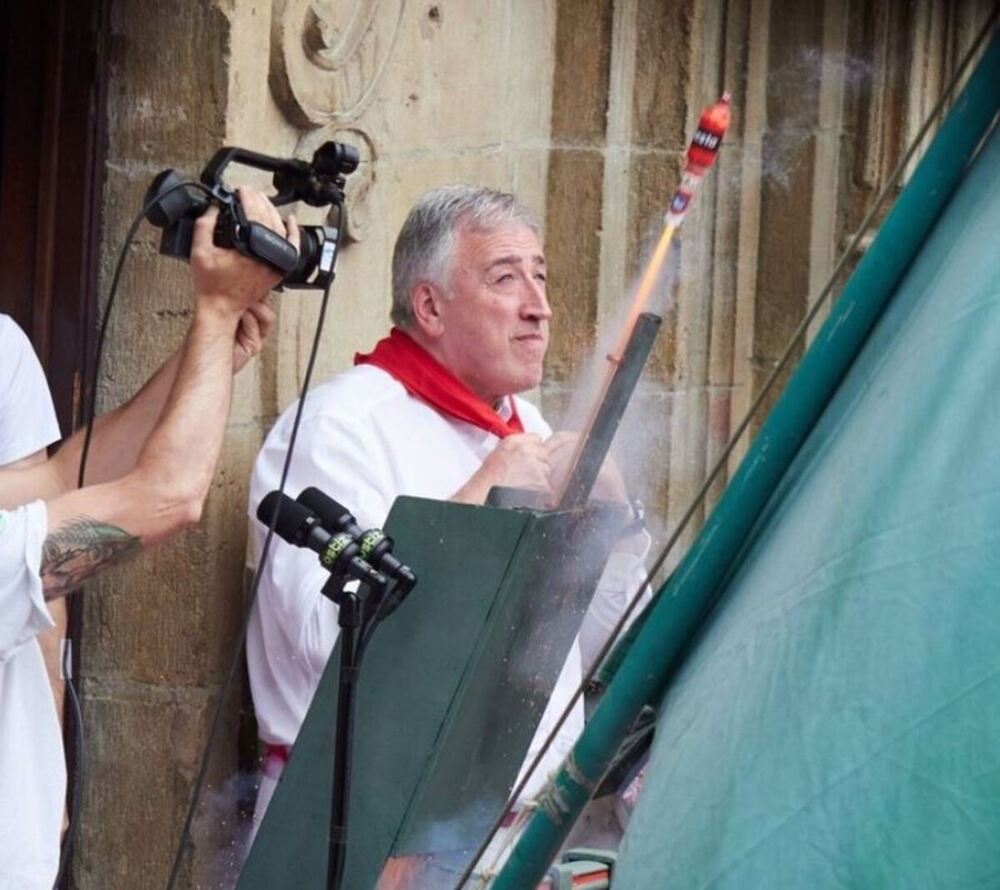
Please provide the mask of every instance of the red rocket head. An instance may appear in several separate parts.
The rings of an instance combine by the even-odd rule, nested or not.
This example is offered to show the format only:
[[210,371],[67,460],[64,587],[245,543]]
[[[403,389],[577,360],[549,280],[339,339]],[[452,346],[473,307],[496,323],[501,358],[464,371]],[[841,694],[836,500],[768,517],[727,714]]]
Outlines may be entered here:
[[723,137],[731,121],[730,93],[726,90],[718,101],[703,111],[697,128],[687,151],[687,164],[700,168],[702,172],[713,164]]

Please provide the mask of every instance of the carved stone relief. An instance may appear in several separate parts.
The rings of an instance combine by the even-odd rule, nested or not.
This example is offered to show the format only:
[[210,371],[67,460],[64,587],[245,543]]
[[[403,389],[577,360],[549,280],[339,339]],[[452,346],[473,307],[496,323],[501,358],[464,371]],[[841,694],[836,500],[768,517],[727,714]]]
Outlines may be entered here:
[[348,179],[346,187],[348,214],[344,237],[349,242],[363,240],[370,228],[370,197],[375,178],[375,147],[372,138],[355,123],[376,94],[377,87],[399,33],[406,0],[273,0],[269,84],[285,117],[308,131],[301,137],[295,154],[308,158],[322,142],[332,139],[353,144],[361,153],[361,165]]
[[406,0],[273,0],[269,84],[284,114],[298,126],[313,128],[355,121],[372,99],[398,36]]

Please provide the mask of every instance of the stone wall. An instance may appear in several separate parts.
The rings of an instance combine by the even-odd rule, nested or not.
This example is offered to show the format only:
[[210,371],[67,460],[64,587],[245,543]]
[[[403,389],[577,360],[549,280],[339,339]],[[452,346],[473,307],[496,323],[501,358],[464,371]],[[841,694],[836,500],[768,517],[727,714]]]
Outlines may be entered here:
[[[621,457],[632,483],[653,508],[658,540],[679,517],[743,414],[991,4],[982,0],[888,4],[862,0],[804,4],[783,0],[273,0],[179,0],[171,4],[113,0],[102,279],[107,288],[118,244],[152,174],[169,165],[194,174],[222,143],[306,157],[326,138],[350,141],[362,150],[364,162],[349,186],[351,222],[316,375],[319,380],[348,365],[354,350],[370,346],[387,326],[391,242],[412,200],[429,186],[470,180],[516,191],[544,217],[555,320],[545,382],[537,396],[551,417],[568,415],[602,330],[613,327],[677,177],[684,148],[699,111],[726,87],[733,92],[734,122],[717,168],[698,197],[680,239],[674,281],[664,289],[664,327],[653,363],[635,400]],[[280,323],[266,355],[238,380],[224,459],[201,527],[112,576],[87,600],[82,648],[88,746],[83,820],[74,872],[80,888],[163,886],[208,726],[234,648],[241,618],[246,479],[262,434],[298,391],[317,314],[318,296],[291,291],[279,298]],[[100,395],[105,407],[127,397],[178,340],[190,311],[184,266],[157,256],[155,233],[145,230],[134,245],[111,331]],[[226,705],[222,741],[212,761],[210,789],[179,886],[216,886],[229,859],[240,691]]]

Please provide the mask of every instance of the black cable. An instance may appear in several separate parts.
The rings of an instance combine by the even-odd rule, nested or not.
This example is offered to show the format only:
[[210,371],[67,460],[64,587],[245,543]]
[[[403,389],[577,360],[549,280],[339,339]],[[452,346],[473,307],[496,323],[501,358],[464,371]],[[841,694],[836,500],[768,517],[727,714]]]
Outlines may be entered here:
[[401,603],[395,601],[396,592],[400,584],[398,580],[383,592],[381,598],[372,614],[366,621],[362,627],[358,659],[362,658],[377,628]]
[[556,738],[560,730],[587,689],[641,601],[646,587],[650,586],[726,464],[736,445],[790,361],[801,339],[833,290],[836,281],[854,254],[886,199],[893,190],[935,121],[942,112],[969,65],[993,28],[1000,6],[996,5],[904,155],[892,172],[867,213],[850,243],[842,254],[825,285],[791,337],[774,368],[697,492],[627,607],[520,781],[515,787],[453,889],[462,889],[499,830],[507,813],[511,810]]
[[61,662],[62,673],[71,708],[73,724],[75,751],[75,764],[69,824],[61,845],[59,866],[53,888],[59,888],[71,860],[75,844],[76,830],[82,799],[82,786],[84,770],[84,742],[82,709],[79,694],[74,682],[74,674],[71,668],[71,640],[67,639],[64,644]]
[[[85,431],[77,478],[77,488],[84,487],[86,466],[96,418],[96,405],[98,382],[107,330],[129,248],[140,225],[154,205],[176,190],[189,187],[211,194],[210,190],[200,182],[185,181],[168,188],[145,204],[132,221],[122,243],[99,330],[90,384],[88,403],[84,411]],[[68,644],[63,652],[62,669],[73,713],[76,750],[70,822],[61,846],[59,867],[53,887],[58,888],[69,866],[74,849],[82,797],[82,789],[86,760],[84,743],[82,709],[79,691],[73,671],[67,671],[67,653],[71,650]]]
[[[165,890],[172,890],[180,870],[186,844],[189,839],[195,811],[205,782],[210,758],[215,747],[225,705],[241,665],[248,627],[269,553],[280,511],[275,510],[268,528],[251,584],[248,602],[241,625],[236,648],[211,721],[211,726],[168,880]],[[312,345],[301,389],[298,405],[289,438],[289,442],[280,478],[278,492],[284,493],[299,428],[318,352],[335,271],[335,268],[324,289]],[[342,204],[339,210],[334,256],[338,262],[345,227],[344,210]]]

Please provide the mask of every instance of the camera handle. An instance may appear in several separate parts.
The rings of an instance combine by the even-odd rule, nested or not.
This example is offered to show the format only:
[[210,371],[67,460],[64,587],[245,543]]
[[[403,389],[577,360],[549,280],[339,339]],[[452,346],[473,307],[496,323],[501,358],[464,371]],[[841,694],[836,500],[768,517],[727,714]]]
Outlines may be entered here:
[[312,163],[292,158],[278,158],[243,148],[228,146],[219,149],[202,171],[201,181],[213,190],[221,185],[223,172],[230,164],[237,163],[273,173],[272,181],[277,193],[270,199],[276,207],[300,200],[309,205],[319,207],[342,202],[345,176],[357,168],[359,157],[353,146],[330,142],[316,151]]
[[[248,256],[265,261],[286,275],[295,271],[301,254],[318,257],[310,287],[323,289],[333,280],[345,221],[345,176],[357,168],[359,157],[355,147],[328,141],[315,152],[311,163],[293,158],[278,158],[240,147],[228,146],[219,149],[202,171],[201,180],[219,202],[230,207],[233,212],[220,214],[214,242],[220,246],[234,248]],[[295,251],[291,244],[262,225],[248,222],[238,201],[221,180],[225,169],[235,163],[273,173],[272,181],[277,193],[269,199],[277,207],[300,200],[311,206],[336,206],[338,211],[337,225],[301,228],[299,237],[314,240],[313,251]]]

